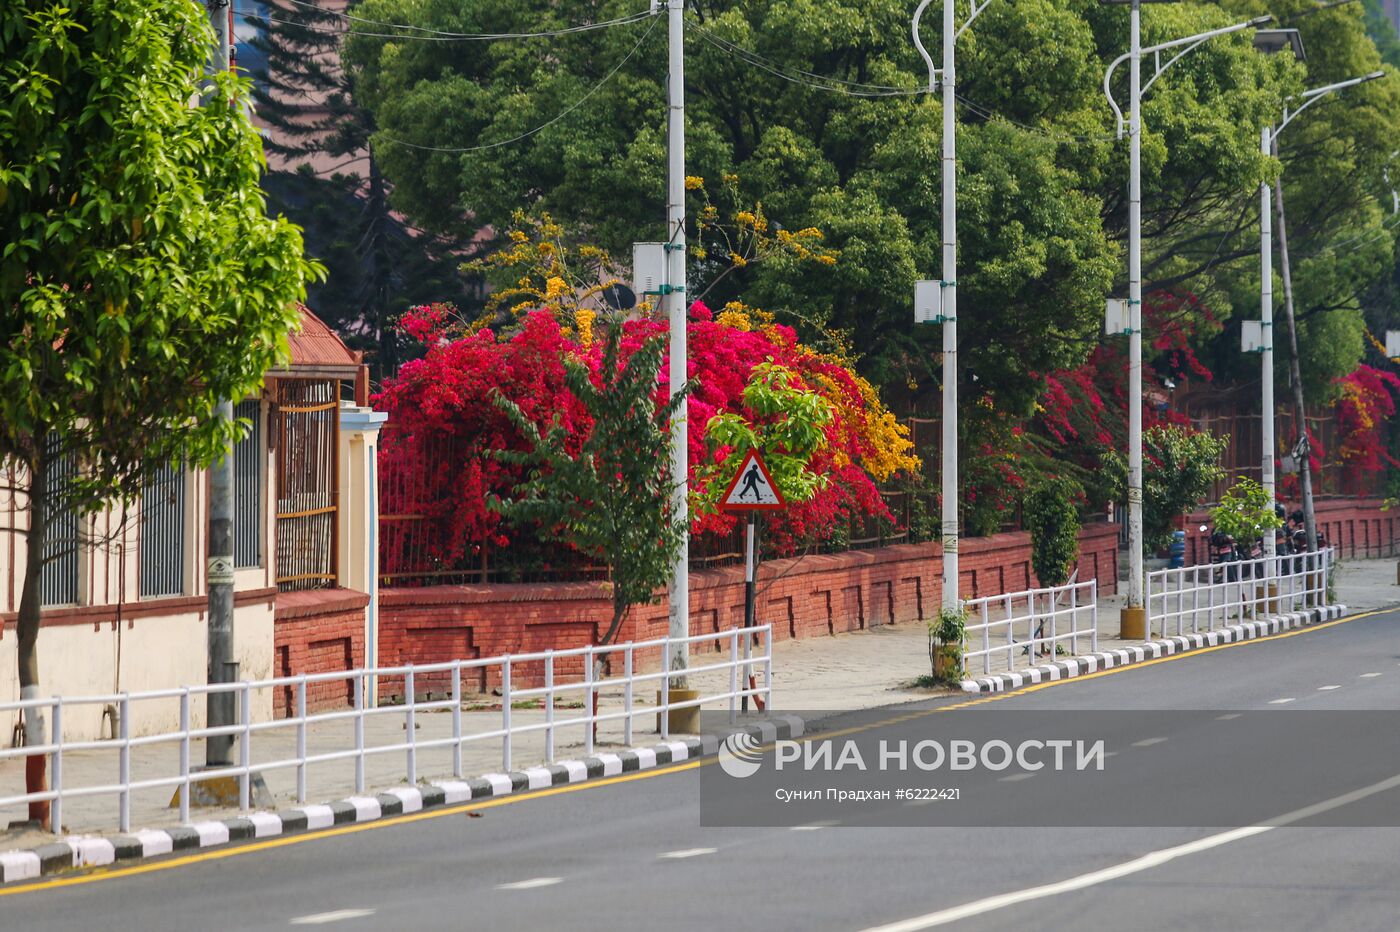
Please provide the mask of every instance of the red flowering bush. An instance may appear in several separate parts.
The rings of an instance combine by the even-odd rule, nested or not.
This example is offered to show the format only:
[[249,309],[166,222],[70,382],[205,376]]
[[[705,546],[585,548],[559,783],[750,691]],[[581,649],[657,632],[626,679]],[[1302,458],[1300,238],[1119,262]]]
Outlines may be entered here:
[[[483,548],[532,547],[530,529],[508,527],[488,505],[492,496],[509,497],[522,478],[517,468],[502,463],[492,451],[523,449],[523,439],[491,400],[497,391],[518,405],[526,416],[541,426],[557,418],[582,441],[592,424],[564,386],[564,356],[583,360],[596,371],[602,360],[601,340],[582,343],[567,333],[548,309],[524,315],[519,333],[499,338],[486,329],[466,336],[446,329],[448,315],[429,305],[406,314],[403,329],[427,346],[425,357],[406,364],[373,400],[389,417],[380,452],[383,515],[421,515],[418,537],[385,535],[382,561],[387,574],[474,565]],[[797,387],[815,391],[829,402],[834,413],[810,468],[830,478],[819,494],[772,517],[765,530],[767,547],[782,554],[825,540],[851,519],[872,515],[893,521],[874,483],[898,471],[918,468],[906,436],[867,383],[839,362],[802,346],[791,328],[773,325],[756,327],[728,312],[719,321],[699,302],[690,309],[688,373],[694,386],[688,399],[689,466],[693,489],[698,467],[723,460],[728,451],[710,448],[703,428],[716,413],[732,412],[748,417],[741,395],[756,366],[769,360],[792,371]],[[665,333],[665,321],[647,318],[625,323],[621,359],[628,359],[648,336]],[[736,520],[725,513],[696,512],[691,530],[697,535],[729,535]],[[658,371],[656,400],[665,402],[668,361]]]
[[1383,425],[1396,414],[1396,395],[1400,393],[1400,378],[1390,372],[1377,369],[1363,364],[1349,375],[1335,381],[1340,393],[1335,409],[1340,458],[1347,482],[1359,482],[1362,473],[1380,471],[1388,466],[1400,468],[1400,463],[1387,451]]

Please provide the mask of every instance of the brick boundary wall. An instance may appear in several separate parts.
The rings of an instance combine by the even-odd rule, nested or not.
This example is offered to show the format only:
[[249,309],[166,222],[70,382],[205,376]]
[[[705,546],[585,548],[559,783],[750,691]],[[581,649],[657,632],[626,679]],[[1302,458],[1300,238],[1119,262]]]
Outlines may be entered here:
[[[1338,547],[1341,559],[1376,558],[1400,555],[1400,507],[1383,512],[1381,499],[1318,499],[1315,504],[1318,526],[1330,546]],[[1209,562],[1210,515],[1208,511],[1198,511],[1188,517],[1185,529],[1187,533],[1185,558],[1188,565]],[[1294,504],[1288,510],[1297,510],[1302,505]],[[1203,532],[1198,530],[1203,524],[1208,528]]]
[[[380,590],[380,665],[418,664],[585,646],[605,631],[612,612],[605,590],[595,583],[469,585]],[[931,616],[941,601],[941,544],[926,543],[768,561],[761,565],[757,611],[759,623],[772,624],[776,640],[835,634],[889,624],[913,623]],[[1030,588],[1038,584],[1030,565],[1030,538],[1024,531],[962,540],[960,570],[962,595],[971,598]],[[743,567],[729,567],[691,573],[692,634],[723,630],[743,623]],[[1117,527],[1103,522],[1081,530],[1080,582],[1097,578],[1102,595],[1117,592]],[[665,637],[669,613],[664,601],[634,609],[619,631],[617,641],[643,641]],[[512,683],[519,688],[542,683],[542,663],[512,665]],[[464,676],[463,691],[484,692],[499,685],[498,669]],[[450,689],[447,675],[415,677],[416,693],[445,695]],[[582,674],[580,658],[562,658],[556,665],[556,679],[573,680]],[[381,698],[402,696],[402,680],[385,678],[380,685]],[[639,652],[638,664],[656,663],[658,650]],[[722,643],[696,643],[697,654],[725,647]]]
[[[275,608],[273,677],[281,677],[347,670],[363,667],[365,660],[365,609],[369,601],[369,595],[353,590],[337,588],[278,593]],[[353,705],[353,685],[347,680],[308,684],[307,711],[313,712]],[[285,718],[295,713],[296,691],[291,687],[280,687],[273,698],[274,717]]]

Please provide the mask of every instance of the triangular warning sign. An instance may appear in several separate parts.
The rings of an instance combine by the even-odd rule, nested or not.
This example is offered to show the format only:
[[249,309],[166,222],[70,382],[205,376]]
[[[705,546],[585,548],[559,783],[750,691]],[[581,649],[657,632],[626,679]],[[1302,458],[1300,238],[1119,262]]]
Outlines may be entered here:
[[779,509],[785,506],[784,499],[772,480],[771,476],[757,451],[750,451],[743,460],[720,503],[720,507],[725,510],[758,510]]

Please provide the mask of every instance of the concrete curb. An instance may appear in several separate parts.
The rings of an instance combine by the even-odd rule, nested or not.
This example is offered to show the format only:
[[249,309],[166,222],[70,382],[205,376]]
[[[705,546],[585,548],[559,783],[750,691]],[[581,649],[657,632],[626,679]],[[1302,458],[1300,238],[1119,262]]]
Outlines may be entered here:
[[[720,740],[716,735],[701,735],[623,751],[503,773],[493,773],[462,781],[453,780],[392,788],[376,795],[352,796],[330,804],[306,805],[279,812],[252,812],[236,818],[193,823],[166,829],[143,829],[128,835],[74,836],[33,849],[0,852],[0,883],[8,884],[73,870],[227,844],[232,842],[309,832],[344,824],[368,822],[409,813],[656,768],[716,754]],[[767,743],[801,736],[805,729],[801,717],[777,714],[772,719],[737,729]]]
[[971,693],[999,693],[1038,683],[1068,679],[1102,670],[1130,665],[1148,660],[1221,644],[1262,638],[1288,630],[1339,618],[1346,613],[1347,607],[1341,603],[1305,611],[1278,615],[1224,627],[1213,631],[1166,638],[1131,647],[1091,654],[1028,668],[1024,670],[966,679],[960,684],[963,691]]

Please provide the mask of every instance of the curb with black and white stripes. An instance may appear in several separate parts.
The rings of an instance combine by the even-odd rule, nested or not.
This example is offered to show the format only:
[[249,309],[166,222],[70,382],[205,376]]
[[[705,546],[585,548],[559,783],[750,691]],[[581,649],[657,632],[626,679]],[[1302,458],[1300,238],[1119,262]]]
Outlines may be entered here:
[[[314,831],[344,824],[365,822],[431,809],[640,771],[716,754],[720,740],[716,735],[701,735],[628,750],[510,772],[488,774],[464,781],[448,781],[393,788],[374,796],[353,796],[331,804],[307,805],[281,812],[255,812],[227,820],[199,822],[173,828],[141,830],[128,835],[100,836],[73,836],[34,849],[0,852],[0,883],[23,881],[74,869],[104,866],[123,860],[146,858],[241,841]],[[767,744],[779,739],[793,739],[802,736],[805,724],[798,716],[774,715],[772,719],[737,728]]]
[[1128,665],[1210,646],[1267,637],[1287,630],[1340,618],[1348,611],[1345,605],[1337,604],[1300,612],[1288,613],[1236,624],[1211,631],[1167,638],[1115,650],[1084,655],[1067,660],[1044,664],[1023,670],[966,679],[961,682],[962,691],[974,693],[996,693],[1009,691],[1028,685],[1071,678],[1102,670]]

